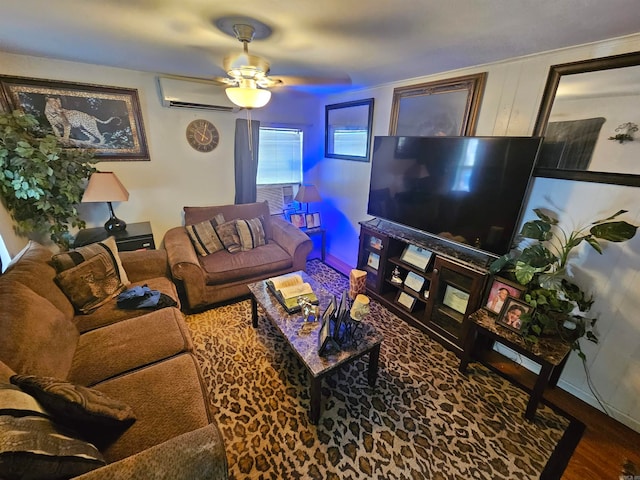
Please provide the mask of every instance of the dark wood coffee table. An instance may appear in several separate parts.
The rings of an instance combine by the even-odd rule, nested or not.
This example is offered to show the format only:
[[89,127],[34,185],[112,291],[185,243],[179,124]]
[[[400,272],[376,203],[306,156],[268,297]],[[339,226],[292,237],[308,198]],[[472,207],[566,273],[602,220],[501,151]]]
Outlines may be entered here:
[[[278,301],[268,289],[265,280],[247,285],[251,293],[252,307],[252,323],[255,328],[258,324],[258,304],[262,307],[271,323],[279,330],[308,372],[310,381],[310,402],[309,417],[312,424],[317,424],[321,413],[321,382],[323,377],[331,373],[341,366],[349,364],[365,354],[369,354],[368,377],[369,386],[375,386],[377,376],[380,348],[382,337],[372,326],[365,321],[359,330],[362,334],[361,338],[355,345],[338,350],[334,350],[325,356],[318,356],[318,331],[320,327],[320,322],[304,322],[301,313],[288,314]],[[294,272],[301,275],[304,281],[309,282],[318,298],[320,303],[320,313],[324,310],[331,300],[333,296],[304,272]]]

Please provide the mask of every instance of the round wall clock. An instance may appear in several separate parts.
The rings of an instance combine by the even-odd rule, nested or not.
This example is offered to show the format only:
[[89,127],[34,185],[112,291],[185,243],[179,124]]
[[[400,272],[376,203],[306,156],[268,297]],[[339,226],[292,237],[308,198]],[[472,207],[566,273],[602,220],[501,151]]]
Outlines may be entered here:
[[186,131],[186,137],[189,144],[192,147],[196,150],[202,152],[210,152],[217,147],[219,140],[219,134],[217,128],[209,121],[202,119],[197,119],[188,124]]

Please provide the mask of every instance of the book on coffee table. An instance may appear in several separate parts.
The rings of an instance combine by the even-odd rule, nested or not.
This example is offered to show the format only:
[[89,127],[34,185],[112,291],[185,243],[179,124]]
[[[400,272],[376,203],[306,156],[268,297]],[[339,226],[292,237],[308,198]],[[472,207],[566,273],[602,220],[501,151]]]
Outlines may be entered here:
[[302,277],[298,274],[288,274],[269,278],[266,282],[267,286],[288,313],[292,313],[302,310],[297,300],[301,297],[305,297],[313,304],[319,304],[318,299],[309,283],[303,281]]

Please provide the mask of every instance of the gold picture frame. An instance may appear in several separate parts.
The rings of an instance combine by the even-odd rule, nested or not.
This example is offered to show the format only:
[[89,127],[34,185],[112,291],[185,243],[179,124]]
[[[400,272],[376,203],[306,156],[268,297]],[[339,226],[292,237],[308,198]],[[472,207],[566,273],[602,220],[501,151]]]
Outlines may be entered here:
[[21,77],[5,76],[0,75],[0,108],[5,112],[19,110],[34,116],[46,133],[54,134],[67,148],[88,148],[94,150],[96,159],[102,161],[150,161],[137,90],[125,88]]
[[450,79],[394,88],[389,132],[389,136],[470,136],[475,134],[477,118],[488,73],[484,72]]

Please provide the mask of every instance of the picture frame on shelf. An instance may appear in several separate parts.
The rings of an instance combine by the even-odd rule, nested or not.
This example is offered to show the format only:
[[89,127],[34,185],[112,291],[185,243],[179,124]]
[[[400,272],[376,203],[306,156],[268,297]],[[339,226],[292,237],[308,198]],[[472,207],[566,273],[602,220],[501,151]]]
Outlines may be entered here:
[[319,212],[315,212],[313,213],[306,213],[305,216],[306,228],[308,229],[317,228],[321,227],[321,217]]
[[404,285],[408,288],[418,293],[420,292],[423,287],[425,283],[425,278],[415,273],[410,271],[407,275],[404,281]]
[[379,267],[380,255],[377,254],[373,252],[369,252],[369,255],[367,261],[367,265],[371,268],[378,271]]
[[403,291],[398,291],[394,302],[407,311],[412,312],[415,306],[416,302],[416,298],[410,295]]
[[422,271],[426,271],[434,253],[427,249],[412,244],[408,244],[405,248],[400,257],[401,261],[410,265]]
[[454,310],[463,315],[466,313],[467,308],[470,297],[470,294],[450,285],[446,285],[445,291],[442,303],[446,306]]
[[[117,87],[33,78],[6,76],[0,75],[0,107],[6,111],[20,110],[25,113],[34,115],[45,132],[53,135],[69,149],[93,149],[97,160],[102,161],[150,161],[138,94],[138,90]],[[73,115],[80,127],[65,119]]]
[[383,245],[382,244],[382,239],[378,237],[373,236],[369,236],[369,246],[377,250],[381,250]]
[[525,290],[524,286],[500,277],[493,277],[490,286],[487,290],[484,303],[484,308],[490,312],[499,315],[506,300],[509,296],[515,298],[520,299]]
[[340,330],[345,320],[345,316],[349,314],[349,307],[347,299],[348,291],[343,291],[341,295],[340,299],[335,316],[333,335],[334,340],[339,342],[341,337]]
[[323,315],[322,323],[320,328],[318,332],[318,355],[324,355],[327,351],[332,343],[331,332],[331,322],[328,316],[326,319]]
[[291,213],[290,216],[290,222],[295,226],[299,228],[306,228],[307,225],[306,222],[305,214],[301,213]]
[[523,314],[532,314],[535,308],[528,304],[524,301],[520,299],[512,297],[508,297],[505,302],[497,319],[496,323],[505,327],[517,333],[522,334],[523,323],[521,319]]

